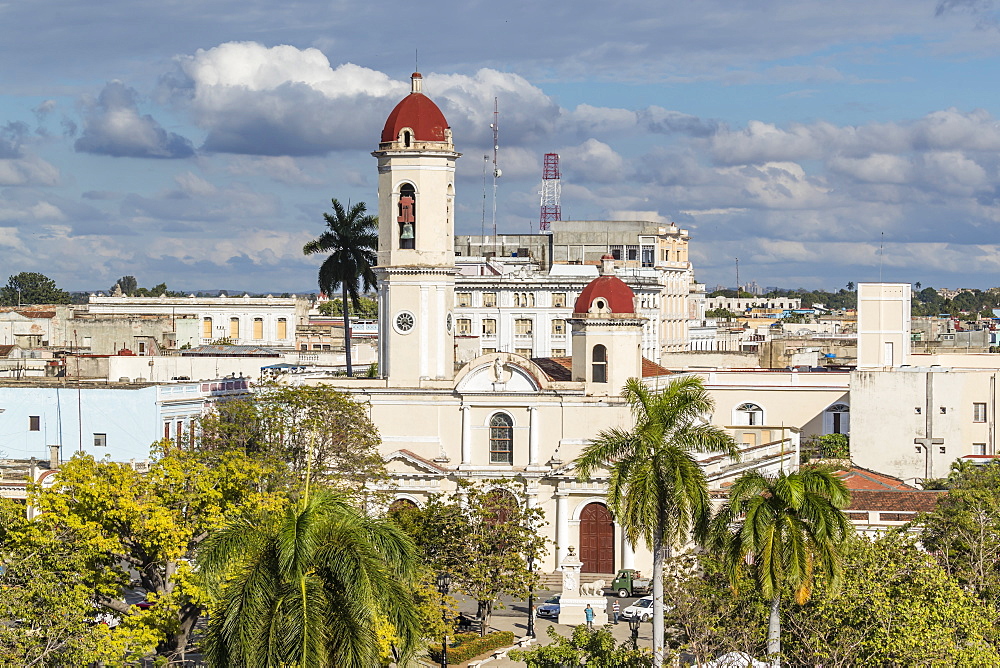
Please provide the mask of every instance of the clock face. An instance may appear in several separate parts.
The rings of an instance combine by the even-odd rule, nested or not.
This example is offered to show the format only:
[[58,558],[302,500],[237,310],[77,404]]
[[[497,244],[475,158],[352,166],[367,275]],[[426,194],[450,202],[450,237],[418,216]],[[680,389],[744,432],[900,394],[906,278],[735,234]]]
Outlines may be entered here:
[[415,323],[414,315],[408,311],[401,311],[396,316],[394,322],[394,326],[397,331],[402,334],[405,334],[412,330]]
[[448,333],[452,333],[453,323],[453,317],[451,313],[448,313],[446,319],[446,329]]

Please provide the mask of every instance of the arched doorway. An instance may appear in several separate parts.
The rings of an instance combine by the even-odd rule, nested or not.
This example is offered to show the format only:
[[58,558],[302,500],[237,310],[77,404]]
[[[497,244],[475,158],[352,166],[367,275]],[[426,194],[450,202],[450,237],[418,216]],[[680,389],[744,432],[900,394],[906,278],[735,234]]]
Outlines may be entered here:
[[615,540],[614,521],[610,512],[604,504],[598,503],[590,503],[582,510],[580,525],[580,555],[583,573],[613,573],[615,566]]

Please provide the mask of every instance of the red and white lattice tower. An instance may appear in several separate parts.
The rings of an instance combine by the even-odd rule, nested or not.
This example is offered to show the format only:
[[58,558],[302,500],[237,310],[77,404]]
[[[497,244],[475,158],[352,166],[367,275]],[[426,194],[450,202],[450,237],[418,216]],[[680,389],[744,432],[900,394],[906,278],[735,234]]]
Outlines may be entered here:
[[541,197],[540,218],[540,232],[549,232],[551,222],[561,220],[561,206],[560,202],[561,188],[559,165],[559,155],[555,153],[544,154],[542,189],[540,193]]

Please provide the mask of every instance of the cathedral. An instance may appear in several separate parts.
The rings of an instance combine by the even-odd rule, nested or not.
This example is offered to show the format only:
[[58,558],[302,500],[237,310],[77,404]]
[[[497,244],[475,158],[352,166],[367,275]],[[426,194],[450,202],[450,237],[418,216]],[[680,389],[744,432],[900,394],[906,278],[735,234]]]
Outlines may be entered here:
[[[631,428],[631,414],[619,393],[628,378],[640,378],[653,390],[670,380],[672,373],[641,355],[644,319],[632,289],[615,275],[615,260],[609,255],[602,259],[601,273],[579,295],[569,321],[569,357],[530,358],[508,352],[485,353],[459,366],[455,352],[455,164],[459,158],[448,123],[438,106],[423,93],[421,74],[413,73],[411,91],[388,116],[374,157],[378,165],[379,248],[378,252],[379,378],[318,380],[336,385],[368,408],[371,419],[378,428],[397,503],[422,504],[430,494],[453,492],[459,480],[478,481],[517,477],[526,483],[526,503],[543,511],[547,523],[539,529],[552,545],[542,569],[553,571],[574,545],[587,573],[611,573],[620,568],[649,568],[649,551],[626,541],[605,504],[606,476],[577,481],[572,463],[587,442],[605,428]],[[706,462],[712,480],[739,473],[725,462]]]

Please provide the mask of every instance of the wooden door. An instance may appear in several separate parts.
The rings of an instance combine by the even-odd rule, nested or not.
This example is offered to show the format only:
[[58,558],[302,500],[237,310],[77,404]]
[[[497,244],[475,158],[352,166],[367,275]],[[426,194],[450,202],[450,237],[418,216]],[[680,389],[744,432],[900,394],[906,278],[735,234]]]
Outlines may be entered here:
[[580,531],[580,555],[583,573],[613,573],[615,566],[615,539],[614,522],[611,514],[604,504],[598,503],[591,503],[586,506],[581,514]]

